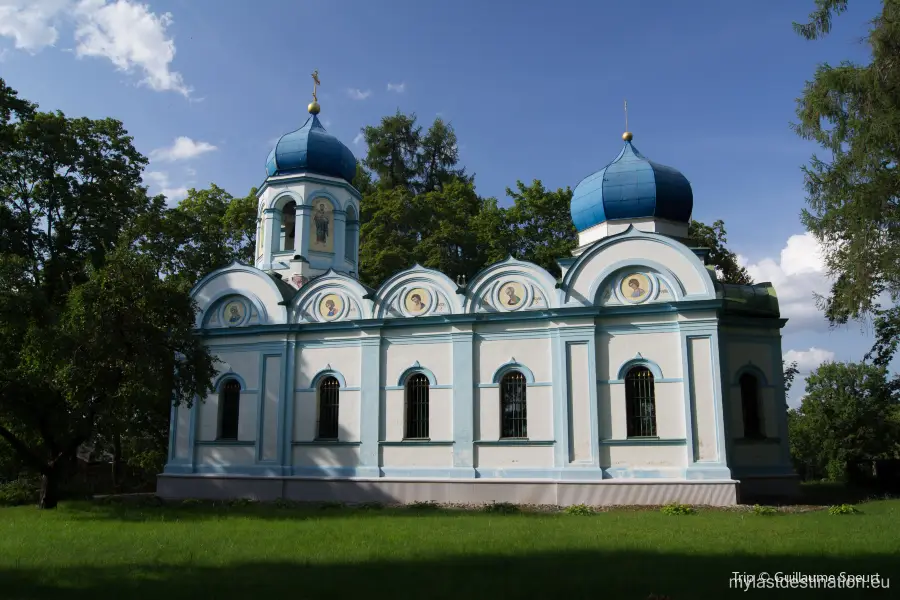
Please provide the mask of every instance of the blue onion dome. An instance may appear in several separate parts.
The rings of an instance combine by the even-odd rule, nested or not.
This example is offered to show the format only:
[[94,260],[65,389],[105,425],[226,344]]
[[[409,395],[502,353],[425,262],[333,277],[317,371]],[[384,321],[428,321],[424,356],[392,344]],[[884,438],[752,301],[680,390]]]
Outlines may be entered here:
[[653,162],[641,155],[631,142],[632,134],[627,132],[622,136],[626,143],[618,156],[607,166],[582,180],[574,190],[570,208],[573,223],[580,232],[607,221],[624,219],[657,218],[686,223],[690,221],[693,205],[693,196],[690,182],[676,169]]
[[284,135],[278,141],[268,157],[266,164],[266,172],[269,177],[305,172],[340,178],[350,183],[356,174],[356,159],[348,147],[327,132],[318,119],[318,105],[310,104],[310,117],[300,129]]

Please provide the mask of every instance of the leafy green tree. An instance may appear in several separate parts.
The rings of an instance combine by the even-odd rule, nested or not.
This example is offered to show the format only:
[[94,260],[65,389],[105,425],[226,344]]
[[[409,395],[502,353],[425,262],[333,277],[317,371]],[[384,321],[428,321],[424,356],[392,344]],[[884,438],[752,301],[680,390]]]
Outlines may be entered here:
[[380,186],[389,189],[404,187],[411,189],[415,187],[418,171],[422,163],[420,157],[421,127],[416,124],[416,115],[404,115],[398,110],[395,115],[383,117],[379,126],[365,126],[362,131],[368,150],[364,165],[378,180]]
[[530,186],[518,180],[515,189],[507,188],[506,193],[513,201],[513,205],[507,210],[507,218],[514,231],[512,254],[519,259],[536,263],[558,278],[561,274],[561,269],[557,263],[557,259],[569,256],[577,246],[577,233],[571,219],[570,208],[572,193],[570,188],[560,188],[554,191],[546,190],[540,180],[534,180]]
[[797,375],[799,374],[798,363],[797,361],[793,361],[789,364],[783,360],[783,378],[785,395],[789,392]]
[[360,249],[359,253],[361,281],[372,287],[376,288],[388,277],[412,264],[413,252],[418,241],[412,218],[415,199],[412,193],[404,187],[389,189],[378,187],[365,196],[361,206]]
[[[900,313],[895,310],[883,310],[879,304],[881,295],[886,293],[895,307],[900,297],[900,175],[897,168],[900,157],[900,82],[900,0],[883,0],[879,16],[872,20],[867,39],[872,60],[865,65],[846,61],[834,66],[826,63],[819,66],[798,100],[796,132],[803,138],[817,142],[829,157],[823,160],[814,154],[804,171],[808,207],[802,214],[803,223],[822,245],[825,263],[835,282],[828,296],[820,299],[827,316],[834,323],[843,323],[850,319],[863,319],[875,312],[886,331],[872,352],[888,362],[897,345],[889,341],[900,327]],[[815,40],[829,34],[834,17],[847,10],[848,0],[817,0],[807,23],[794,25],[796,32],[807,39]]]
[[0,214],[0,347],[0,437],[42,480],[40,507],[56,507],[60,478],[81,445],[92,440],[99,427],[110,428],[153,406],[184,402],[206,391],[214,371],[213,358],[193,334],[194,305],[177,282],[160,278],[157,256],[137,253],[122,232],[133,232],[137,221],[155,222],[163,217],[149,217],[161,204],[148,198],[139,180],[145,162],[120,122],[110,119],[68,118],[61,113],[44,113],[23,100],[0,79]]
[[724,223],[721,219],[716,221],[710,226],[692,219],[689,225],[688,237],[695,246],[709,249],[708,262],[715,266],[720,279],[724,283],[741,284],[748,285],[753,283],[752,279],[746,269],[738,263],[736,255],[726,247],[727,237]]
[[440,118],[436,118],[426,133],[421,139],[418,157],[417,173],[419,180],[419,192],[428,193],[443,189],[448,183],[458,180],[464,180],[471,183],[472,178],[467,178],[464,168],[458,167],[459,161],[459,155],[457,137],[454,129]]
[[894,422],[900,402],[900,381],[889,379],[886,369],[863,363],[839,363],[830,362],[822,365],[807,377],[805,395],[799,408],[789,410],[789,430],[792,455],[799,468],[810,476],[840,480],[844,477],[848,462],[859,460],[869,460],[893,456],[898,443],[897,432]]

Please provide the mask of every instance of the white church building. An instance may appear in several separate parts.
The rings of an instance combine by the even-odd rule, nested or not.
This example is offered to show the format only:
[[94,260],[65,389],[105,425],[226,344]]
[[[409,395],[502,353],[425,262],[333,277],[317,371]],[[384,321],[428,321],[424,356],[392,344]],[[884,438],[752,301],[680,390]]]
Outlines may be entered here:
[[679,171],[647,160],[634,148],[630,132],[616,160],[577,184],[570,207],[580,244],[570,257],[560,257],[561,280],[537,265],[510,258],[487,267],[467,282],[418,265],[396,274],[372,290],[358,281],[360,193],[351,185],[357,162],[349,149],[321,126],[316,101],[304,126],[281,137],[266,162],[267,177],[259,192],[256,264],[233,264],[206,275],[191,292],[198,305],[196,329],[220,361],[214,394],[172,410],[168,464],[158,479],[158,495],[170,498],[232,498],[400,502],[571,504],[597,505],[687,503],[729,506],[749,494],[792,495],[798,486],[790,461],[782,367],[781,327],[777,298],[770,283],[742,286],[719,283],[703,249],[691,247],[686,238],[693,206],[692,186]]

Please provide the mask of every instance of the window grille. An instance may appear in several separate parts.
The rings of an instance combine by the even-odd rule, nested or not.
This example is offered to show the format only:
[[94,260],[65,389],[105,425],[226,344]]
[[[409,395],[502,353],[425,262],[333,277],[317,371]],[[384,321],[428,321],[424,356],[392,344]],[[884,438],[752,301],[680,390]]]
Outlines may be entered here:
[[318,386],[319,404],[317,432],[317,438],[327,440],[337,440],[339,428],[339,399],[340,385],[337,379],[331,375],[323,379]]
[[240,395],[241,387],[239,382],[234,379],[230,379],[224,383],[220,400],[220,422],[219,439],[226,440],[237,440],[238,436],[239,413],[240,403]]
[[635,367],[628,371],[625,380],[625,385],[627,412],[627,437],[655,437],[657,433],[655,409],[655,390],[653,374],[645,367]]
[[758,438],[763,436],[760,409],[758,381],[756,377],[748,373],[744,373],[740,379],[741,400],[744,430],[744,438]]
[[405,439],[427,439],[429,435],[429,380],[424,374],[414,374],[406,381],[406,426]]
[[501,422],[501,438],[527,438],[527,422],[526,379],[520,371],[511,371],[502,377],[500,386]]

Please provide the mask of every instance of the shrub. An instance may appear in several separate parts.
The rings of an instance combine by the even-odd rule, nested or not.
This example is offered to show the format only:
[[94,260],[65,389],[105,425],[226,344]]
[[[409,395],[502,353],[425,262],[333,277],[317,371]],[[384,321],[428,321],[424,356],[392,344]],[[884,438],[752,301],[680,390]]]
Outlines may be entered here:
[[320,509],[339,509],[344,508],[345,505],[341,502],[333,501],[328,501],[320,504]]
[[384,505],[380,502],[365,502],[358,505],[358,508],[362,510],[380,510],[384,508]]
[[661,509],[661,513],[668,515],[691,515],[697,512],[692,506],[675,502],[664,505]]
[[23,479],[18,479],[0,485],[0,506],[13,506],[31,504],[36,504],[39,496],[39,488],[35,482]]
[[416,501],[407,505],[409,509],[418,510],[435,510],[441,507],[436,502],[432,501]]
[[851,505],[847,504],[842,504],[829,507],[829,514],[834,515],[844,515],[859,514],[861,511]]
[[778,511],[772,507],[763,506],[756,504],[758,505],[754,505],[752,509],[754,514],[765,516],[773,516],[778,514]]
[[228,501],[228,505],[232,507],[248,507],[256,504],[255,500],[248,498],[236,498]]
[[506,502],[494,502],[496,503],[486,504],[483,508],[484,512],[502,514],[512,514],[520,512],[520,508],[514,504]]
[[273,507],[285,509],[292,508],[296,505],[294,502],[285,498],[278,498],[273,502]]
[[195,507],[199,506],[203,504],[202,500],[192,498],[188,498],[181,501],[181,506],[186,507]]
[[589,516],[595,514],[595,510],[591,507],[582,503],[577,505],[572,505],[565,508],[564,511],[567,514],[581,516]]

